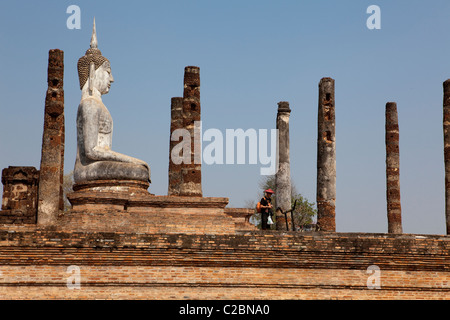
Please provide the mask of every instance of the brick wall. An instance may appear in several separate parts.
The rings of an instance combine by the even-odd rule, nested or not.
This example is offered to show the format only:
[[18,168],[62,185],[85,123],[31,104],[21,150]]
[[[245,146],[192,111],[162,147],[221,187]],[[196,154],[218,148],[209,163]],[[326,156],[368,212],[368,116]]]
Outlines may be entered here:
[[368,275],[365,270],[339,269],[302,269],[214,267],[126,266],[80,266],[80,289],[70,289],[74,273],[66,266],[42,265],[44,266],[17,266],[1,267],[2,277],[0,281],[0,298],[5,299],[47,299],[51,298],[76,299],[196,299],[396,299],[449,299],[450,292],[448,274],[444,272],[431,272],[381,271],[381,289],[367,289]]
[[[450,238],[445,236],[362,234],[271,232],[238,232],[234,235],[104,233],[55,231],[25,227],[2,226],[0,233],[0,297],[4,299],[48,298],[79,299],[260,299],[450,299]],[[66,282],[72,275],[67,268],[72,265],[78,266],[80,271],[80,289],[69,289]],[[372,274],[367,271],[373,264],[379,268],[380,289],[368,289],[367,284]]]

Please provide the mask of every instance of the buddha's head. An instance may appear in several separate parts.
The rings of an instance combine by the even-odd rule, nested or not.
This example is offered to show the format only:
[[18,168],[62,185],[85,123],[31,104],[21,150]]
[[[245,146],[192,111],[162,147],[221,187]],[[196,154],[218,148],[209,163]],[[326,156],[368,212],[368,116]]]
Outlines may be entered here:
[[[92,87],[97,89],[102,95],[108,93],[110,89],[111,83],[114,82],[113,75],[112,77],[110,63],[109,61],[105,61],[99,68],[94,71],[94,75],[91,77],[90,75],[88,82],[92,82]],[[88,86],[91,84],[89,83],[84,86]],[[90,90],[92,90],[91,87]]]
[[111,73],[111,68],[109,60],[103,56],[101,52],[98,48],[97,36],[96,35],[95,19],[94,18],[93,30],[90,47],[86,52],[85,55],[78,60],[78,70],[80,85],[80,89],[83,90],[89,89],[89,92],[93,92],[94,88],[98,90],[102,95],[108,93],[111,85],[114,80]]

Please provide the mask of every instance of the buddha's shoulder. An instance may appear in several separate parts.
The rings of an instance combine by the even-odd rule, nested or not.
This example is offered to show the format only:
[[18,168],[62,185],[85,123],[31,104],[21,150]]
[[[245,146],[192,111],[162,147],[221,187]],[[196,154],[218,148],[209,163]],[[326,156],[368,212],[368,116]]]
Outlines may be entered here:
[[96,111],[100,111],[104,109],[105,107],[103,103],[99,100],[94,98],[85,98],[80,101],[79,108],[78,106],[79,111],[89,111],[87,110]]

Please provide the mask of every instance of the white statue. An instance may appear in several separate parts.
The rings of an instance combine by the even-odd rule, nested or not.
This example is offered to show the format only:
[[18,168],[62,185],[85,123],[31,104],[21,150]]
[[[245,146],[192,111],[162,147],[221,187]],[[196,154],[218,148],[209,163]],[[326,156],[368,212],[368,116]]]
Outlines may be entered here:
[[90,47],[84,56],[78,60],[78,70],[82,95],[77,114],[77,154],[74,172],[74,182],[78,183],[96,180],[134,180],[150,182],[150,168],[146,162],[111,150],[112,144],[113,122],[109,112],[102,101],[102,95],[109,92],[111,84],[114,80],[111,71],[110,62],[103,56],[98,48],[95,23],[95,18]]

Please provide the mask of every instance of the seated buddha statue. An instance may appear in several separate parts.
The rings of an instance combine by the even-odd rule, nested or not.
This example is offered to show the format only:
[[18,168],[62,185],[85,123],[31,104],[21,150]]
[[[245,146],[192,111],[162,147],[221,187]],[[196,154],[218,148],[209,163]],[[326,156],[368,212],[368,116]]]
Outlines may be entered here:
[[101,52],[98,48],[95,21],[94,22],[93,30],[90,47],[84,56],[79,59],[78,64],[79,81],[82,95],[77,114],[77,152],[74,173],[74,183],[84,183],[99,180],[129,180],[140,181],[150,183],[150,168],[146,162],[112,150],[113,121],[110,113],[102,101],[102,95],[107,94],[114,80],[111,71],[111,65],[107,58],[103,57]]

